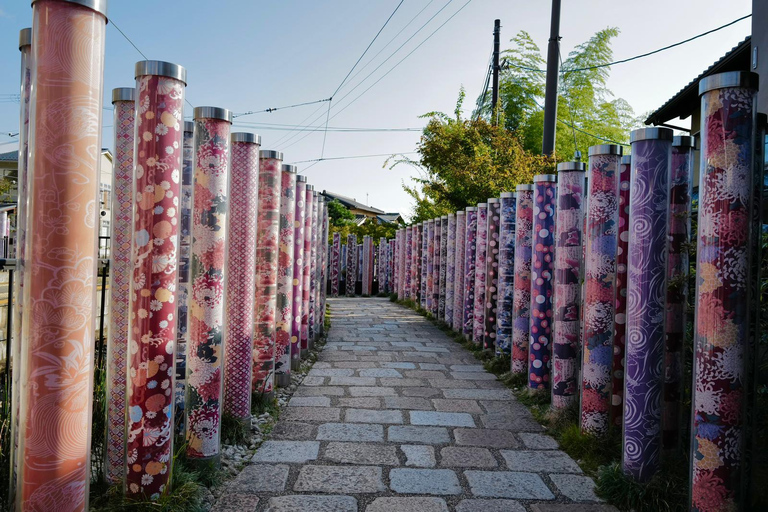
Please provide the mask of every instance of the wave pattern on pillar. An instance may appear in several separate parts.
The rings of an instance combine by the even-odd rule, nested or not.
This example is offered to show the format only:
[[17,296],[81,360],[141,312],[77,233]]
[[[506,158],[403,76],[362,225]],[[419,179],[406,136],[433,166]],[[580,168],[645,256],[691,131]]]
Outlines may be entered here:
[[466,207],[465,249],[464,283],[463,324],[461,332],[467,340],[472,340],[473,333],[474,319],[475,287],[475,277],[476,269],[475,265],[477,242],[477,224],[478,216],[477,207]]
[[447,240],[446,275],[445,319],[446,324],[450,326],[453,324],[455,284],[455,256],[456,234],[456,218],[455,214],[448,214]]
[[249,133],[233,133],[231,137],[231,169],[229,233],[227,239],[226,342],[224,376],[224,412],[249,425],[251,413],[251,379],[253,360],[252,353],[254,337],[254,304],[256,280],[255,272],[256,258],[256,222],[257,216],[260,137]]
[[669,183],[672,129],[655,127],[634,130],[630,137],[632,148],[632,168],[630,218],[630,237],[632,244],[628,270],[627,325],[626,363],[623,434],[623,470],[639,481],[648,481],[660,468],[661,436],[661,399],[663,384],[666,294],[668,212],[669,208]]
[[440,270],[439,277],[440,287],[438,307],[438,319],[445,321],[446,298],[447,290],[447,260],[448,228],[448,216],[441,216],[440,235]]
[[754,189],[763,186],[752,177],[761,171],[753,169],[755,116],[758,76],[751,73],[732,73],[707,77],[700,82],[702,128],[701,133],[701,173],[698,230],[696,312],[694,350],[694,384],[692,446],[692,511],[736,510],[741,503],[740,487],[745,458],[743,442],[745,420],[742,414],[746,390],[746,352],[750,343],[750,309],[743,306],[759,299],[752,295],[750,272],[759,238],[751,234],[749,227],[753,212],[759,205],[753,203]]
[[123,423],[127,434],[126,453],[125,490],[127,497],[143,499],[159,496],[167,487],[170,476],[169,459],[172,455],[174,396],[174,344],[177,338],[176,296],[181,180],[185,70],[173,64],[148,61],[136,64],[137,115],[135,127],[133,229],[130,319],[131,327],[127,371],[127,423]]
[[580,333],[581,285],[583,248],[583,206],[586,165],[580,162],[565,162],[558,165],[558,184],[555,244],[555,271],[554,294],[555,305],[554,328],[554,340],[552,356],[552,406],[557,409],[567,408],[578,400],[578,380]]
[[619,175],[618,216],[615,291],[614,339],[613,344],[613,358],[611,378],[612,383],[610,413],[614,425],[621,426],[623,419],[624,367],[626,332],[627,272],[629,253],[629,215],[630,193],[631,155],[621,156]]
[[115,150],[112,181],[109,302],[110,306],[106,370],[107,398],[105,477],[107,482],[114,484],[121,483],[125,473],[125,448],[126,436],[125,421],[126,399],[126,372],[129,330],[130,286],[132,271],[131,245],[133,230],[133,180],[135,121],[135,88],[120,88],[113,90]]
[[529,389],[549,389],[551,384],[552,328],[553,321],[554,247],[554,240],[557,179],[556,175],[536,175],[534,179],[534,197],[532,233],[533,249],[531,263],[531,298],[529,354]]
[[30,115],[28,233],[26,242],[23,303],[30,318],[40,320],[23,322],[22,331],[18,456],[16,510],[44,510],[50,508],[52,499],[61,510],[87,510],[91,424],[95,287],[97,268],[97,224],[103,69],[106,14],[69,2],[40,0],[33,3],[33,38],[34,81],[31,99],[33,110]]
[[[294,258],[292,300],[293,304],[292,311],[291,345],[290,349],[292,370],[298,370],[301,358],[301,347],[304,287],[303,271],[304,265],[304,246],[305,222],[306,214],[305,210],[307,181],[305,176],[299,175],[296,179],[294,222]],[[337,274],[337,295],[338,293],[338,272]]]
[[277,287],[275,357],[275,376],[278,386],[285,387],[290,385],[291,357],[292,345],[291,341],[293,321],[294,246],[297,179],[295,166],[284,164],[281,172],[278,264]]
[[453,309],[451,326],[455,332],[461,332],[463,328],[464,283],[466,220],[466,212],[461,210],[455,213],[456,230],[455,241],[453,249],[454,255]]
[[479,203],[477,207],[477,227],[475,257],[474,303],[473,324],[472,340],[477,345],[482,345],[483,343],[485,325],[484,318],[486,279],[487,238],[488,228],[488,203]]
[[[334,231],[333,236],[333,240],[331,256],[331,267],[330,271],[331,285],[331,297],[338,297],[339,293],[340,250],[341,246],[340,234]],[[379,281],[384,281],[379,272]],[[382,269],[380,266],[380,272]]]
[[589,192],[587,201],[586,228],[584,319],[582,358],[581,426],[583,432],[598,435],[604,435],[609,429],[609,410],[611,402],[611,375],[613,360],[614,320],[618,213],[619,171],[622,148],[617,145],[597,145],[589,148],[588,179]]
[[533,185],[529,184],[516,186],[516,221],[514,267],[514,291],[512,321],[513,328],[512,335],[512,349],[511,372],[517,374],[526,374],[528,370],[528,358],[530,323],[531,287],[532,232],[533,220]]
[[497,323],[498,288],[499,282],[498,276],[499,250],[500,209],[501,205],[498,198],[488,199],[488,224],[486,258],[486,289],[484,311],[485,316],[484,348],[496,352]]
[[514,271],[516,198],[514,193],[508,192],[502,192],[500,201],[499,238],[498,273],[498,292],[496,338],[496,355],[511,355],[512,349],[513,315],[514,303],[514,288],[515,275]]
[[195,133],[195,157],[194,204],[192,224],[192,257],[190,273],[192,288],[189,300],[187,367],[187,388],[185,406],[187,433],[187,456],[193,459],[218,459],[220,454],[222,374],[225,339],[226,269],[225,265],[229,207],[230,133],[232,113],[225,109],[210,107],[197,107],[194,111]]
[[280,222],[281,169],[283,156],[281,152],[261,149],[259,159],[259,172],[258,209],[256,243],[256,290],[254,346],[253,354],[254,358],[252,392],[258,396],[269,398],[273,394],[276,350],[278,258]]

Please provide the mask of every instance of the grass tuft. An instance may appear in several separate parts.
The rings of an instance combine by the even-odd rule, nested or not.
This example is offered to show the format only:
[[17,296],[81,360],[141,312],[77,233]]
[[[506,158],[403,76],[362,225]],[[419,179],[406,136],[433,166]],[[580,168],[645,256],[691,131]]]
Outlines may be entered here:
[[666,467],[646,483],[638,483],[624,473],[619,462],[615,462],[601,467],[598,472],[596,493],[613,504],[621,510],[631,510],[635,512],[684,512],[687,508],[687,482],[685,477],[680,475],[680,471],[673,471]]
[[222,416],[221,432],[223,443],[231,445],[241,445],[246,444],[250,439],[250,419],[245,419],[237,418],[230,414],[225,412]]

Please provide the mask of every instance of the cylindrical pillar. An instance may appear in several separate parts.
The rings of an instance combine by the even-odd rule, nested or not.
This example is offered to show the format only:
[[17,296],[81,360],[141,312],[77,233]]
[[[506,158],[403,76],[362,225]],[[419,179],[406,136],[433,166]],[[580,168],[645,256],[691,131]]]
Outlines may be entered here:
[[477,345],[482,345],[484,340],[485,320],[485,305],[487,244],[488,224],[488,203],[479,203],[477,206],[477,225],[475,259],[474,302],[473,327],[472,341]]
[[[318,289],[319,299],[318,331],[321,335],[324,331],[326,309],[326,304],[329,269],[329,230],[330,226],[329,221],[328,201],[323,196],[322,209],[322,214],[320,217],[321,230],[319,250],[321,257],[321,276]],[[373,243],[370,247],[371,253],[371,263],[369,281],[373,283]]]
[[441,265],[442,267],[441,254],[442,224],[442,218],[436,218],[434,222],[434,227],[435,233],[434,237],[433,276],[433,309],[432,313],[435,318],[439,319],[441,290],[442,286],[441,279]]
[[[298,370],[300,366],[301,356],[302,325],[303,317],[304,281],[303,273],[305,256],[304,255],[306,210],[305,211],[307,180],[306,176],[298,175],[296,179],[296,195],[294,218],[294,258],[292,299],[293,303],[292,310],[291,347],[291,362],[292,370]],[[336,297],[339,292],[339,286],[340,262],[342,254],[341,247],[338,246],[336,284]],[[340,238],[337,232],[334,237]]]
[[226,109],[215,107],[196,107],[194,111],[195,133],[195,167],[192,226],[192,250],[190,274],[191,292],[189,298],[186,395],[185,412],[187,431],[187,458],[199,461],[208,461],[218,466],[220,454],[222,378],[225,339],[226,275],[226,248],[228,233],[230,198],[229,192],[230,158],[230,134],[233,113]]
[[[318,243],[320,238],[320,234],[318,216],[321,209],[320,204],[324,201],[324,197],[319,194],[316,190],[313,190],[312,221],[312,238],[310,254],[310,291],[309,314],[308,320],[309,330],[308,347],[312,349],[317,337],[317,327],[316,320],[317,314],[318,268]],[[361,275],[361,269],[360,254],[358,254],[358,279]]]
[[556,409],[566,409],[578,401],[579,358],[582,263],[583,252],[582,245],[583,237],[584,193],[586,164],[579,162],[564,162],[557,166],[558,186],[555,242],[554,319],[554,343],[552,349],[552,406]]
[[132,269],[131,244],[133,232],[133,211],[135,115],[136,97],[134,88],[118,88],[112,90],[112,102],[114,110],[114,132],[115,138],[112,182],[109,281],[109,303],[110,307],[106,366],[106,423],[105,480],[112,484],[122,483],[125,472],[125,451],[126,435],[125,422],[126,400],[126,373],[130,319],[129,312]]
[[275,374],[276,384],[281,387],[288,387],[291,382],[291,353],[292,345],[291,341],[293,322],[294,251],[296,197],[297,183],[296,166],[283,164],[281,168],[281,175],[279,221],[278,269],[277,284],[275,356]]
[[346,292],[346,296],[353,297],[356,293],[354,288],[356,280],[357,252],[356,250],[357,246],[357,239],[356,235],[350,234],[347,239],[347,259]]
[[435,307],[435,281],[434,277],[435,261],[435,219],[430,219],[427,223],[427,248],[426,283],[427,298],[426,301],[426,309],[429,313],[434,314],[433,312]]
[[678,446],[680,438],[680,407],[683,366],[682,350],[686,331],[686,309],[688,294],[689,260],[687,247],[690,242],[693,159],[695,139],[689,136],[674,136],[672,146],[670,174],[667,283],[663,391],[662,444],[664,449],[672,449]]
[[514,304],[514,289],[515,226],[516,202],[515,193],[502,191],[500,199],[499,234],[499,241],[497,298],[496,355],[511,355],[512,349],[513,316]]
[[552,324],[554,319],[553,302],[554,268],[554,251],[555,241],[554,237],[557,188],[556,181],[558,176],[546,174],[534,176],[533,216],[532,233],[531,290],[529,356],[529,388],[546,390],[550,389],[551,379],[550,375],[552,351]]
[[582,349],[581,428],[583,432],[598,435],[606,434],[610,425],[609,412],[611,401],[611,374],[613,359],[614,321],[618,212],[619,176],[622,147],[617,145],[597,145],[589,148],[588,179],[589,190],[586,217],[586,229],[584,319]]
[[451,327],[456,332],[462,332],[463,326],[464,283],[465,251],[466,221],[466,211],[460,210],[455,213],[455,242],[452,249],[454,254],[453,310]]
[[448,227],[448,216],[446,215],[441,217],[440,232],[440,272],[439,276],[440,284],[440,292],[438,306],[438,319],[445,321],[446,298],[447,290],[447,259]]
[[387,268],[388,264],[387,259],[387,245],[388,243],[386,237],[380,237],[377,251],[378,259],[377,274],[379,285],[379,293],[388,293],[387,272]]
[[259,175],[258,208],[256,240],[256,259],[255,326],[253,356],[254,358],[252,382],[252,393],[266,400],[272,400],[274,390],[275,353],[277,316],[278,250],[279,246],[281,179],[283,154],[273,150],[259,150]]
[[429,240],[428,235],[428,225],[426,221],[420,222],[420,246],[419,255],[420,259],[419,266],[419,304],[422,309],[427,310],[427,277],[428,255],[428,244]]
[[[15,500],[17,461],[19,441],[19,424],[21,357],[21,343],[24,302],[24,278],[27,223],[27,204],[29,193],[29,177],[28,170],[30,114],[32,87],[33,57],[32,46],[32,28],[23,28],[19,34],[19,47],[21,54],[19,140],[17,179],[16,253],[16,265],[12,291],[14,298],[11,343],[11,388],[12,392],[11,403],[11,452],[10,471],[11,475],[9,503],[13,504]],[[133,123],[131,121],[130,136],[133,136]],[[129,146],[132,156],[133,146],[132,139]],[[124,371],[121,375],[124,390]]]
[[664,363],[667,255],[667,242],[669,203],[669,183],[672,136],[672,129],[653,127],[631,131],[632,161],[630,216],[630,239],[632,243],[628,268],[626,368],[625,385],[625,402],[623,428],[623,470],[637,480],[646,482],[658,471],[661,459],[661,398],[663,386],[663,367]]
[[473,340],[475,294],[476,295],[475,285],[476,269],[475,265],[477,245],[478,207],[466,207],[465,249],[464,280],[464,286],[463,323],[461,332],[467,340]]
[[403,277],[403,299],[411,299],[412,277],[413,247],[412,248],[413,240],[413,228],[409,226],[405,228],[404,245],[404,252]]
[[[339,232],[333,232],[333,242],[331,256],[331,269],[330,273],[331,279],[331,297],[338,297],[339,293],[339,270],[341,241]],[[383,281],[382,274],[383,267],[379,266],[379,277],[380,285]],[[382,248],[381,243],[380,244],[379,248]]]
[[531,285],[532,236],[533,220],[533,184],[524,184],[516,187],[515,247],[514,260],[514,283],[512,325],[512,349],[511,372],[517,374],[526,374],[528,370],[528,362],[530,323]]
[[412,289],[411,293],[412,297],[417,306],[420,302],[421,290],[421,273],[422,223],[418,223],[413,228],[412,265]]
[[621,156],[619,172],[618,215],[615,290],[615,302],[613,356],[611,379],[611,393],[610,416],[613,425],[621,427],[623,419],[624,367],[626,332],[627,272],[629,253],[629,215],[631,164],[631,155]]
[[753,187],[762,187],[762,183],[754,183],[754,168],[755,118],[758,76],[752,73],[737,72],[719,74],[704,78],[699,83],[701,98],[701,156],[697,262],[696,320],[694,330],[694,379],[692,449],[692,511],[733,510],[743,504],[740,487],[744,464],[744,403],[747,383],[745,379],[750,330],[750,301],[759,301],[749,283],[758,276],[750,275],[760,235],[751,228],[753,209],[758,208]]
[[408,253],[408,232],[407,228],[400,229],[400,239],[398,242],[398,293],[399,299],[403,300],[407,298],[406,293],[409,284],[408,265],[407,267],[408,259],[407,257]]
[[499,239],[501,207],[500,198],[488,199],[488,223],[486,257],[486,289],[484,311],[485,318],[484,339],[483,343],[485,350],[496,352],[497,323],[498,279],[499,249]]
[[372,282],[369,277],[372,276],[373,258],[373,254],[371,250],[372,246],[372,237],[365,235],[363,241],[363,285],[362,294],[366,297],[371,295]]
[[174,427],[177,434],[183,433],[185,429],[185,417],[184,408],[186,396],[186,357],[189,297],[191,289],[189,278],[190,274],[192,235],[191,231],[193,204],[194,174],[194,130],[195,122],[185,120],[183,138],[183,154],[181,178],[180,216],[179,241],[179,253],[176,309],[177,325],[175,383],[175,423]]
[[226,314],[226,341],[224,377],[224,412],[239,420],[250,428],[251,406],[251,379],[253,364],[254,319],[256,280],[256,225],[258,201],[260,137],[251,133],[240,132],[231,134],[231,170],[229,231],[226,242],[227,257],[226,294],[227,299]]
[[446,282],[445,305],[445,321],[448,326],[452,326],[453,322],[454,309],[455,277],[455,256],[456,234],[456,218],[455,214],[449,214],[448,216],[446,252]]
[[[312,210],[315,202],[314,191],[314,185],[306,185],[305,200],[304,245],[303,252],[303,263],[302,276],[303,280],[302,299],[302,315],[301,348],[300,355],[303,360],[310,349],[309,326],[309,317],[311,290],[311,260],[312,238]],[[347,252],[347,257],[350,258],[354,257],[354,261],[348,260],[347,269],[347,293],[349,296],[350,284],[351,280],[352,286],[352,295],[354,295],[354,283],[355,281],[357,260],[356,253],[356,238],[353,242],[348,239]],[[350,271],[353,278],[350,279]]]
[[19,365],[19,446],[16,455],[16,510],[43,510],[55,506],[62,510],[87,510],[90,461],[91,416],[96,294],[99,178],[106,1],[87,6],[75,2],[55,0],[33,1],[32,58],[33,63],[29,138],[27,236],[24,252],[25,264],[22,303],[30,321],[23,321]]

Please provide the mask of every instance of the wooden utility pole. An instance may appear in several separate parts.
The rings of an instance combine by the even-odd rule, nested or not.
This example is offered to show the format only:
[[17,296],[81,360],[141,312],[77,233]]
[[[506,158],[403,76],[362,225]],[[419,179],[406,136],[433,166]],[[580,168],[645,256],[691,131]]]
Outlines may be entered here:
[[558,87],[559,61],[560,56],[559,51],[559,32],[560,20],[561,0],[553,0],[552,7],[550,34],[548,45],[545,98],[545,105],[542,153],[545,155],[553,155],[555,148],[555,141],[557,117]]
[[493,73],[492,96],[492,124],[496,125],[498,122],[497,108],[499,96],[499,75],[500,67],[499,63],[500,55],[500,20],[496,19],[494,23],[494,40],[493,63]]

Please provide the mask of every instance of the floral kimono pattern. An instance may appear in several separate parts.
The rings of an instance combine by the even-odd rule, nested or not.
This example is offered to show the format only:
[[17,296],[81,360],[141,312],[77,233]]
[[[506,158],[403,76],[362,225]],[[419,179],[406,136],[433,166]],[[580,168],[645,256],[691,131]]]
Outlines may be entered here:
[[294,223],[296,204],[296,173],[286,170],[281,170],[279,233],[278,272],[277,281],[277,304],[275,354],[275,374],[280,378],[290,381],[291,358],[291,340],[293,321],[294,243],[295,227]]
[[485,318],[484,348],[495,352],[497,332],[498,278],[499,248],[500,210],[501,205],[498,200],[493,202],[489,200],[488,207],[488,224],[486,258],[486,289],[484,311]]
[[477,235],[478,213],[476,208],[472,207],[471,211],[466,209],[465,252],[464,279],[464,288],[463,321],[462,333],[467,340],[471,340],[473,335],[475,294],[475,279],[476,267],[475,267],[477,243]]
[[484,338],[485,323],[484,321],[485,305],[487,244],[488,222],[488,206],[484,204],[477,207],[477,226],[475,260],[474,299],[473,328],[472,340],[477,345],[482,345]]
[[514,288],[512,322],[513,326],[512,337],[512,349],[511,372],[518,374],[524,374],[528,372],[528,350],[530,326],[531,282],[532,234],[533,212],[533,190],[516,190],[516,219],[514,269]]
[[515,260],[515,231],[516,199],[513,193],[503,193],[500,202],[499,236],[498,281],[496,355],[511,355],[512,341],[515,280],[514,266]]

